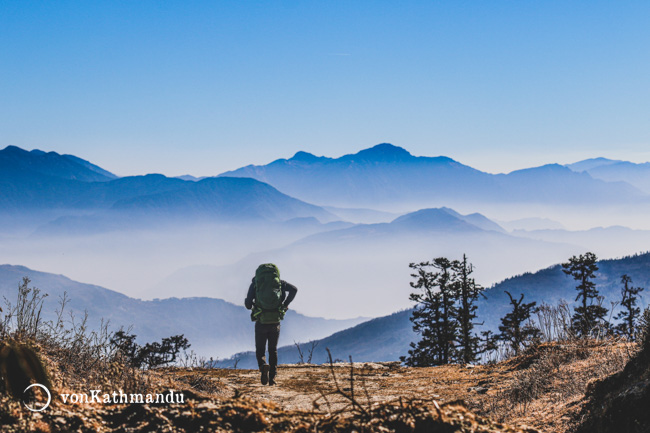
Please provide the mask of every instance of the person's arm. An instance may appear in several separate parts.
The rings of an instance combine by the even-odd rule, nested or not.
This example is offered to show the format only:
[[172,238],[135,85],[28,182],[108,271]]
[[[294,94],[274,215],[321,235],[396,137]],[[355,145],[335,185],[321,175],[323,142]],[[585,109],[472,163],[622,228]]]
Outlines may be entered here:
[[297,293],[297,288],[293,285],[284,281],[282,281],[282,291],[286,294],[286,298],[283,304],[285,306],[284,307],[288,308],[289,304],[292,302],[295,297]]
[[248,291],[247,296],[244,302],[245,303],[245,307],[250,310],[253,306],[253,302],[255,298],[255,289],[254,278],[249,287]]

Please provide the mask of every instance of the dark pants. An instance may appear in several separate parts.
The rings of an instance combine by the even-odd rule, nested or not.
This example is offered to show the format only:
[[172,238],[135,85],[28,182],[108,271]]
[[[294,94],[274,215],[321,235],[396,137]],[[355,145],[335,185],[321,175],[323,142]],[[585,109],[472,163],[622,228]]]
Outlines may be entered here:
[[263,365],[267,364],[265,355],[267,342],[268,340],[269,362],[271,372],[275,372],[276,370],[278,358],[277,355],[277,348],[280,332],[280,323],[272,324],[262,324],[256,321],[255,328],[256,358],[257,358],[258,366],[261,369]]

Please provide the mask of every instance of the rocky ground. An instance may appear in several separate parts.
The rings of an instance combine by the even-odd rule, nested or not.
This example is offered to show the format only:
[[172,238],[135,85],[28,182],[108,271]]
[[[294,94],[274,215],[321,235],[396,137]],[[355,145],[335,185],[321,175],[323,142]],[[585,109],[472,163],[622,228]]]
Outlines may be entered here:
[[[276,386],[261,386],[258,371],[190,368],[171,368],[147,373],[148,385],[160,391],[168,389],[183,390],[186,399],[184,404],[162,405],[62,404],[55,396],[53,405],[41,413],[28,412],[17,402],[3,396],[0,402],[0,422],[4,431],[67,432],[71,431],[124,432],[138,431],[173,432],[223,431],[366,432],[417,432],[422,431],[461,432],[568,432],[576,427],[585,404],[585,391],[597,381],[621,370],[636,350],[633,344],[609,341],[599,342],[542,345],[510,361],[489,365],[455,365],[426,368],[405,368],[396,363],[345,363],[318,366],[304,365],[281,365]],[[55,380],[58,393],[70,392],[70,381]]]
[[[350,400],[341,394],[352,395],[359,405],[363,406],[394,401],[416,399],[444,404],[462,401],[467,408],[478,414],[515,425],[530,426],[545,432],[566,432],[574,425],[583,402],[588,385],[621,370],[635,350],[635,345],[610,341],[600,342],[543,345],[510,361],[488,365],[453,365],[424,368],[407,368],[395,363],[339,363],[332,366],[284,365],[279,368],[277,386],[261,386],[258,370],[212,370],[205,373],[224,396],[241,395],[256,401],[273,402],[289,410],[311,411],[315,409],[322,412],[333,411],[350,405]],[[190,377],[200,373],[180,370],[175,372],[179,377]],[[336,393],[337,386],[344,393]]]

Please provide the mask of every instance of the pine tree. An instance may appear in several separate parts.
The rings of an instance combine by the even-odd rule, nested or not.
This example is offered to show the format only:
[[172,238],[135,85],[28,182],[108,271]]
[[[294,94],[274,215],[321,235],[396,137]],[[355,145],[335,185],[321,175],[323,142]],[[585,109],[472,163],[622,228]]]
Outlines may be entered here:
[[635,340],[636,334],[636,324],[640,315],[641,311],[636,305],[638,294],[645,289],[638,287],[631,287],[632,279],[625,273],[621,278],[621,283],[624,285],[621,291],[622,299],[621,304],[625,309],[618,314],[615,318],[623,321],[614,328],[617,332],[631,340]]
[[461,262],[455,262],[455,271],[458,277],[457,279],[459,303],[458,310],[458,320],[460,331],[458,347],[460,361],[466,364],[476,361],[479,351],[480,338],[473,331],[476,317],[477,301],[478,297],[482,294],[483,288],[477,284],[474,279],[470,277],[474,269],[472,264],[468,262],[465,253]]
[[410,343],[409,357],[401,356],[400,360],[410,366],[427,366],[439,364],[439,351],[436,343],[438,339],[436,332],[439,328],[440,320],[440,298],[439,293],[435,292],[435,283],[433,277],[427,270],[428,262],[421,263],[412,263],[408,266],[416,272],[410,275],[417,280],[410,283],[410,287],[421,290],[410,294],[410,300],[417,304],[410,319],[413,324],[413,331],[422,337],[418,343]]
[[571,257],[568,262],[562,264],[563,272],[571,276],[579,283],[576,287],[578,294],[576,298],[576,302],[580,302],[580,306],[576,307],[572,319],[572,329],[578,336],[588,336],[593,334],[598,328],[602,327],[607,328],[609,325],[605,318],[608,310],[599,303],[594,303],[594,300],[602,301],[595,284],[592,280],[596,277],[594,273],[598,270],[596,254],[588,252],[583,255],[575,256]]
[[458,311],[455,304],[458,298],[458,287],[453,270],[457,266],[457,262],[453,262],[443,257],[434,259],[432,267],[438,270],[434,275],[436,276],[435,283],[439,289],[442,310],[441,319],[440,343],[443,364],[447,364],[457,359],[456,344],[458,333],[458,324],[457,319]]
[[[426,366],[447,364],[456,357],[455,342],[457,335],[456,311],[455,304],[457,298],[455,278],[453,273],[454,263],[443,257],[437,258],[432,262],[410,263],[410,268],[416,271],[411,276],[417,280],[410,283],[411,287],[420,290],[410,294],[410,299],[417,304],[412,316],[413,330],[421,336],[421,341],[411,344],[408,357],[404,356],[399,358],[409,366]],[[435,271],[430,271],[431,267]]]
[[498,327],[500,332],[497,337],[501,340],[507,342],[513,350],[515,355],[519,354],[520,349],[539,337],[541,333],[539,329],[531,325],[529,322],[531,314],[536,312],[536,302],[523,303],[524,295],[523,293],[517,301],[508,291],[504,291],[509,296],[512,307],[512,311],[507,314],[501,319],[502,325]]

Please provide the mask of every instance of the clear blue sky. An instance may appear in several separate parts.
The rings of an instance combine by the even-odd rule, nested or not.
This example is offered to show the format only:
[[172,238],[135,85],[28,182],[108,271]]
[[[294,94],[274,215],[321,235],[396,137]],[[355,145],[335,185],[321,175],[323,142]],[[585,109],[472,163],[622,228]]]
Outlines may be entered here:
[[367,1],[110,1],[5,1],[0,2],[0,148],[9,145],[76,154],[121,175],[148,173],[211,175],[250,163],[263,163],[304,150],[320,155],[337,156],[389,141],[419,155],[446,155],[486,171],[498,172],[555,161],[564,163],[598,155],[640,162],[650,160],[650,2],[646,1]]

